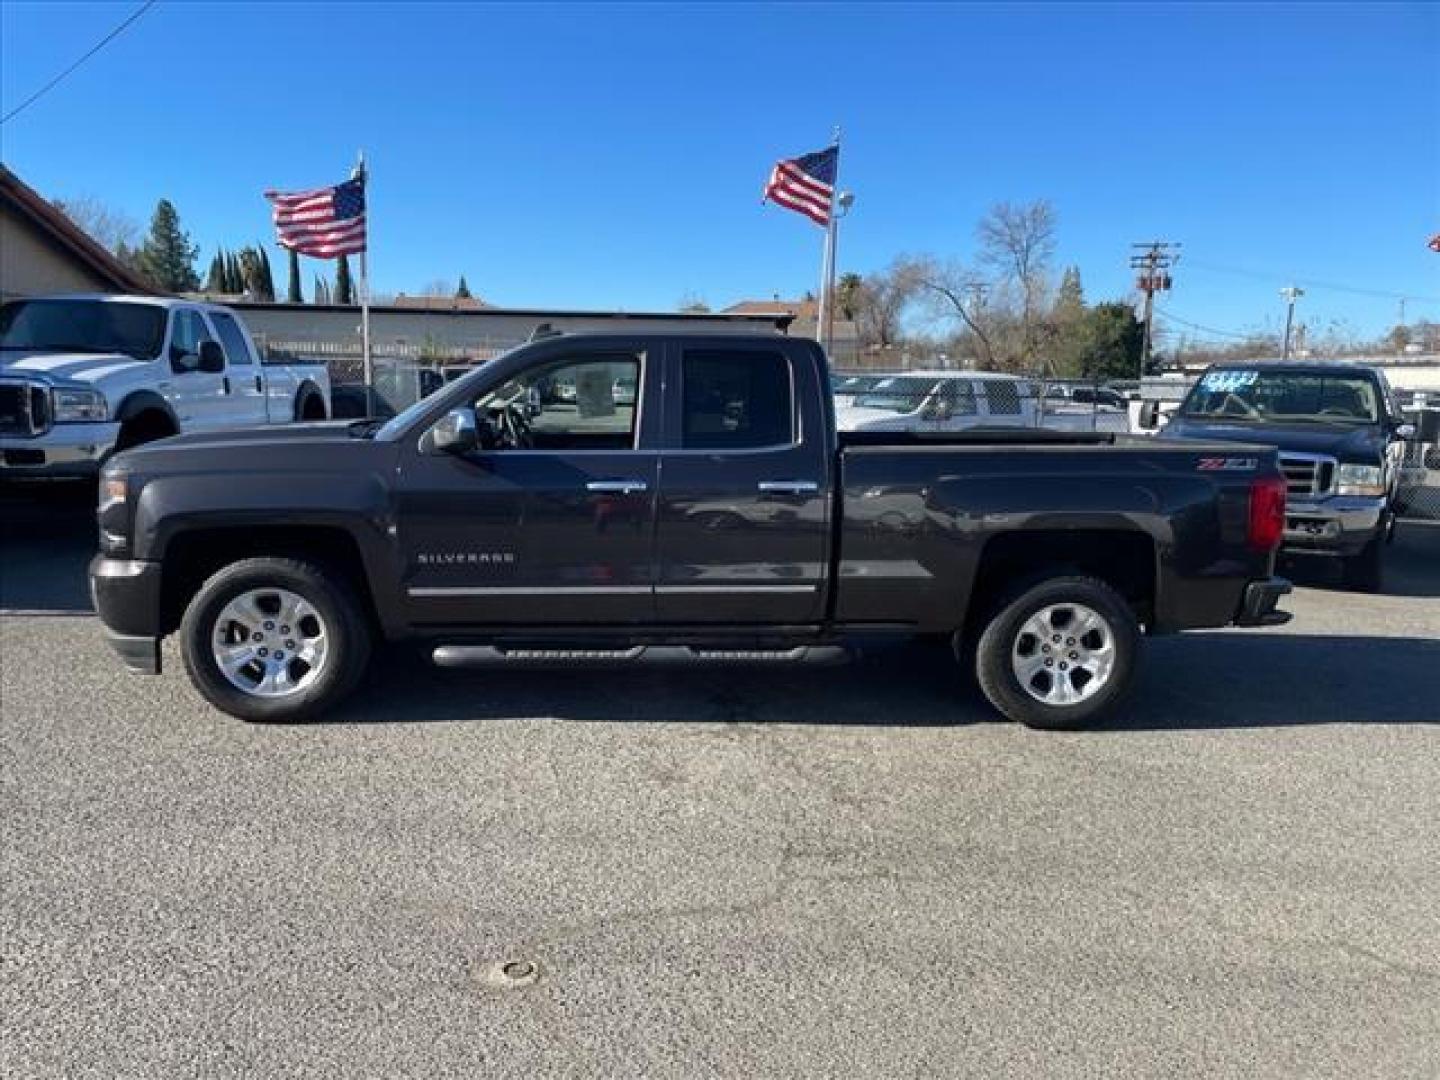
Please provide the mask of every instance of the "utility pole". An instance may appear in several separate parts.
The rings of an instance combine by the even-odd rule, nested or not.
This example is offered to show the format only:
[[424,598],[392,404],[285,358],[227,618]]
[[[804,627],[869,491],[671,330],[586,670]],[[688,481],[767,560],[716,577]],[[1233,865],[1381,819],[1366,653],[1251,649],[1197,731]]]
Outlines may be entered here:
[[1132,249],[1136,249],[1130,258],[1130,267],[1137,271],[1136,286],[1145,296],[1143,320],[1144,329],[1140,376],[1143,377],[1150,367],[1153,336],[1154,293],[1170,291],[1173,281],[1169,270],[1179,261],[1181,244],[1177,242],[1153,241],[1146,243],[1132,243]]
[[1304,295],[1304,290],[1292,285],[1281,289],[1279,294],[1287,300],[1287,315],[1282,354],[1282,360],[1289,360],[1292,329],[1296,299]]

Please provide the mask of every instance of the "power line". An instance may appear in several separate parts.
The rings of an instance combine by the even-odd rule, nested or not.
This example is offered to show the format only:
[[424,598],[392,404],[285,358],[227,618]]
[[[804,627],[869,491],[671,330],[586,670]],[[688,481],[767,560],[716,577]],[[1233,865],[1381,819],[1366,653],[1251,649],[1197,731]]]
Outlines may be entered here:
[[1243,277],[1266,282],[1289,281],[1314,289],[1396,300],[1405,299],[1440,303],[1440,297],[1420,296],[1414,294],[1372,289],[1307,278],[1293,278],[1283,275],[1211,263],[1188,258],[1186,264],[1192,267],[1217,273]]
[[1219,336],[1243,340],[1249,340],[1259,335],[1253,333],[1244,333],[1226,330],[1222,330],[1198,324],[1173,315],[1168,311],[1157,309],[1157,314],[1167,320],[1195,330]]
[[139,8],[98,42],[87,52],[0,119],[0,126],[9,121],[67,77],[137,20],[157,2],[157,0],[147,0]]

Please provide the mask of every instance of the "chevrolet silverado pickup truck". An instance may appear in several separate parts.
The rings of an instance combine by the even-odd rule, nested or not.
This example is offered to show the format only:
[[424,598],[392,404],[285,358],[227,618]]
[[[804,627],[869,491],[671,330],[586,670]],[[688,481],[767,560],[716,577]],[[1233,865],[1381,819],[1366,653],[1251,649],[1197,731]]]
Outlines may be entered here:
[[1205,371],[1160,433],[1160,438],[1234,441],[1276,447],[1287,484],[1286,524],[1282,547],[1286,554],[1326,556],[1340,560],[1346,582],[1355,589],[1371,592],[1381,587],[1384,549],[1394,532],[1397,496],[1406,443],[1417,431],[1394,407],[1390,386],[1380,370],[1345,362],[1254,362],[1213,366]]
[[110,453],[174,434],[325,418],[328,414],[329,378],[323,365],[263,365],[239,316],[223,306],[180,299],[145,296],[72,295],[20,299],[0,304],[0,479],[93,478]]
[[333,705],[362,678],[374,641],[422,643],[438,664],[796,663],[837,659],[862,643],[922,635],[947,640],[1000,712],[1038,728],[1076,728],[1113,708],[1132,682],[1144,633],[1285,622],[1275,603],[1290,587],[1272,571],[1284,520],[1284,481],[1272,450],[1221,443],[1169,444],[1108,434],[998,428],[939,434],[837,433],[824,353],[814,341],[780,336],[635,335],[543,337],[495,359],[390,419],[175,437],[118,454],[102,472],[91,590],[109,642],[132,669],[159,672],[162,637],[176,633],[183,662],[197,689],[220,710],[255,721],[305,718]]

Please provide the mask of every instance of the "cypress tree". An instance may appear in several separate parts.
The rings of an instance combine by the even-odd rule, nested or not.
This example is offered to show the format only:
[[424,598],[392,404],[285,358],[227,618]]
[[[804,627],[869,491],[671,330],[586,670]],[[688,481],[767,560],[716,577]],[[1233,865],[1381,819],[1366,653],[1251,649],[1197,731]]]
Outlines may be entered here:
[[225,293],[224,282],[223,252],[218,249],[210,264],[203,290],[208,293],[221,294]]
[[288,249],[288,277],[287,302],[294,304],[299,304],[304,302],[301,285],[298,253],[293,249]]
[[354,305],[354,295],[348,260],[348,256],[343,255],[338,259],[335,290],[335,297],[336,303],[346,306]]
[[469,288],[464,275],[462,274],[459,279],[459,283],[455,295],[456,299],[473,299],[472,294]]
[[275,292],[271,265],[264,245],[260,244],[256,246],[259,276],[260,298],[267,302],[275,302]]

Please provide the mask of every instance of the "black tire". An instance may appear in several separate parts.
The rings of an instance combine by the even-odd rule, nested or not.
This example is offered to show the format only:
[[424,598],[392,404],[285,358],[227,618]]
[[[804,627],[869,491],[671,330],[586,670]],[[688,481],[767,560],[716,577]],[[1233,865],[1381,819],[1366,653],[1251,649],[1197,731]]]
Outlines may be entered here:
[[[181,654],[192,683],[207,700],[225,713],[250,721],[298,721],[311,718],[334,706],[355,688],[367,668],[371,647],[371,630],[352,589],[342,578],[311,562],[287,558],[248,558],[225,567],[207,580],[188,605],[179,630]],[[229,602],[249,590],[279,587],[299,595],[316,609],[324,624],[328,643],[327,657],[311,685],[279,699],[258,697],[233,685],[217,665],[211,646],[216,621]]]
[[[976,648],[975,663],[976,677],[987,700],[1005,716],[1033,728],[1052,730],[1073,730],[1087,725],[1114,708],[1129,692],[1138,662],[1141,639],[1138,620],[1124,598],[1105,582],[1087,577],[1069,576],[1050,579],[1018,589],[1000,602],[984,628]],[[1069,705],[1053,705],[1040,701],[1023,687],[1012,666],[1012,651],[1026,621],[1047,607],[1081,603],[1101,616],[1109,626],[1115,658],[1106,682],[1084,699]]]
[[1376,592],[1381,589],[1383,582],[1384,530],[1372,538],[1357,555],[1345,558],[1342,565],[1343,578],[1347,587],[1355,591],[1368,592]]

